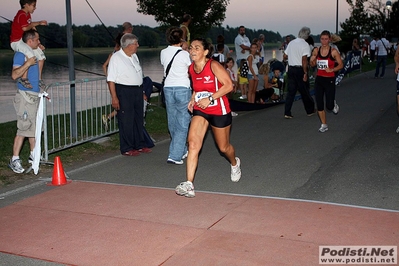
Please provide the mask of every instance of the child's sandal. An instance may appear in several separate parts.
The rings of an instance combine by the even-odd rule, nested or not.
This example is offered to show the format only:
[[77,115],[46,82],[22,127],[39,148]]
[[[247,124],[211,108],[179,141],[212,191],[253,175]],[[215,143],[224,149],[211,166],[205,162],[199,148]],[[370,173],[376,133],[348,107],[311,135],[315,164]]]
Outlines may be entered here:
[[18,78],[17,80],[24,88],[31,89],[33,88],[29,80],[24,78]]

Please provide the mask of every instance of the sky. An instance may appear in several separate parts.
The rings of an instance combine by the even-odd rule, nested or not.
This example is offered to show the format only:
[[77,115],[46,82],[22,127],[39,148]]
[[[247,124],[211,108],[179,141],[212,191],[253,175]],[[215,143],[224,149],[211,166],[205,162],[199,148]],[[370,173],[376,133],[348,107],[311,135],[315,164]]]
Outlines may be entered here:
[[[339,10],[338,21],[342,22],[349,17],[349,6],[345,0],[243,0],[230,0],[230,4],[227,7],[226,18],[222,26],[238,27],[243,24],[246,28],[253,29],[265,29],[271,31],[278,32],[283,36],[288,34],[292,34],[296,36],[299,30],[303,26],[308,26],[311,30],[312,34],[318,34],[325,29],[335,33],[336,23],[336,9],[338,1]],[[137,12],[136,0],[114,0],[110,1],[98,0],[87,0],[93,8],[102,21],[107,26],[114,26],[121,25],[124,21],[129,21],[134,25],[143,25],[154,27],[158,25],[152,16],[141,14]],[[66,5],[64,0],[37,0],[37,9],[32,15],[32,21],[45,20],[62,25],[66,25]],[[91,25],[102,24],[93,12],[85,0],[70,0],[71,4],[72,23],[76,25]],[[1,0],[0,16],[12,20],[16,13],[20,8],[18,0]],[[5,22],[7,21],[0,17],[0,22]]]

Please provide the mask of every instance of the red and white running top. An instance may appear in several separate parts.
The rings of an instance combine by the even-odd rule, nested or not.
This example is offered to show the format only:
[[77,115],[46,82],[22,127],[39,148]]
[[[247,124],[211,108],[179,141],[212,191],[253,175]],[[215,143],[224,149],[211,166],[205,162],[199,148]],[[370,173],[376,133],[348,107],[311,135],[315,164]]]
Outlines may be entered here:
[[[192,80],[192,84],[195,95],[195,100],[197,103],[200,99],[207,98],[218,90],[222,85],[217,79],[211,68],[212,59],[209,59],[200,73],[196,73],[194,70],[194,62],[190,65],[189,69],[189,73]],[[205,109],[202,109],[195,105],[194,106],[194,110],[198,110],[204,113],[211,115],[225,115],[231,112],[228,99],[226,95],[224,95],[216,100],[215,98],[214,104],[210,105]]]

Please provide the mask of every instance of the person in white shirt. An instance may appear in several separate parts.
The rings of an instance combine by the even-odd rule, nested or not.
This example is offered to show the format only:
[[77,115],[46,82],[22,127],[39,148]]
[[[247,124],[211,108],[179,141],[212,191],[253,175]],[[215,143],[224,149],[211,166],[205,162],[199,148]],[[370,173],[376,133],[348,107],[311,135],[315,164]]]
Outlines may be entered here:
[[247,59],[250,53],[250,46],[251,44],[249,39],[245,34],[245,28],[244,26],[240,26],[239,29],[239,33],[235,39],[235,40],[236,62],[238,67],[240,65],[241,59]]
[[[166,78],[163,90],[165,97],[165,102],[167,114],[168,126],[171,138],[167,163],[181,165],[187,156],[187,135],[191,118],[191,116],[187,109],[187,107],[192,95],[192,91],[190,87],[188,68],[191,64],[190,56],[188,52],[182,49],[183,37],[183,30],[178,27],[170,27],[166,33],[166,38],[169,44],[169,46],[161,51],[160,56],[160,61],[163,66]],[[167,68],[173,58],[167,77],[166,74]]]
[[309,37],[310,33],[310,29],[307,27],[303,27],[299,32],[297,38],[289,42],[288,46],[284,52],[284,59],[288,61],[289,68],[288,69],[288,91],[286,100],[285,105],[285,112],[284,116],[287,120],[293,118],[291,110],[297,91],[299,91],[307,114],[309,116],[313,115],[315,111],[314,101],[309,92],[309,89],[307,89],[306,84],[308,77],[307,73],[308,67],[308,58],[310,55],[310,51],[309,44],[305,40]]
[[260,57],[259,60],[259,67],[264,63],[265,57],[264,44],[265,38],[264,34],[260,34],[258,38],[258,42],[257,45],[258,43],[259,57]]
[[122,155],[129,156],[136,156],[142,153],[148,153],[152,151],[146,145],[144,137],[144,126],[143,109],[144,103],[142,82],[143,84],[143,75],[138,56],[136,53],[139,46],[138,39],[135,35],[126,32],[121,39],[121,49],[113,54],[109,62],[107,79],[112,101],[112,107],[117,111],[117,115],[120,139],[120,150]]
[[370,62],[376,61],[375,60],[376,45],[378,38],[376,37],[374,37],[372,41],[370,43]]
[[[389,43],[385,38],[386,37],[382,37],[381,39],[377,41],[376,46],[377,63],[374,77],[377,78],[382,78],[384,77],[386,64],[388,52],[390,48],[390,44]],[[379,74],[380,65],[382,68],[381,74]]]

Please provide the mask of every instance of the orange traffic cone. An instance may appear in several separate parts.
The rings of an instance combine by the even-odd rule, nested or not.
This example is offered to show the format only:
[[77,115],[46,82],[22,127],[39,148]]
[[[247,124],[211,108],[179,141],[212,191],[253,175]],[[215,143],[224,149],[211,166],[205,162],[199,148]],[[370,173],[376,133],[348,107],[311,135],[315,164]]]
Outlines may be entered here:
[[56,156],[54,160],[54,166],[52,180],[51,184],[48,184],[54,186],[59,186],[67,184],[71,182],[71,181],[66,179],[66,176],[62,165],[61,160],[59,156]]

